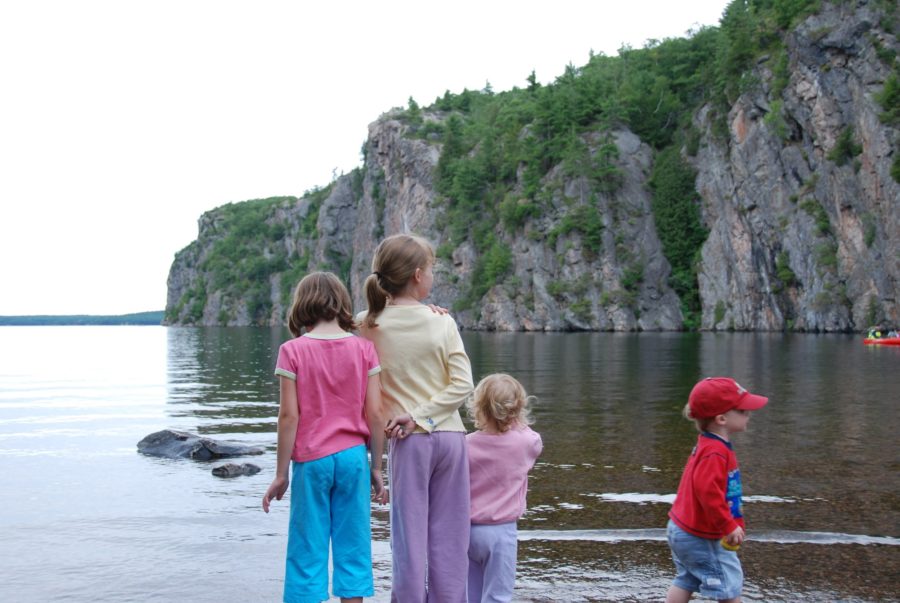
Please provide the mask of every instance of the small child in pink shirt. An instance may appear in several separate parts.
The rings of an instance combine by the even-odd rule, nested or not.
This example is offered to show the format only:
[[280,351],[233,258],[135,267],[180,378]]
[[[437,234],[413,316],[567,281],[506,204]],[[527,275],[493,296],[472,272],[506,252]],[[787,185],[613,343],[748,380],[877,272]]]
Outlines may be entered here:
[[533,396],[528,396],[523,386],[511,376],[497,373],[487,376],[479,382],[469,403],[469,411],[478,430],[467,435],[471,491],[471,525],[469,551],[468,603],[511,601],[515,582],[517,551],[517,520],[525,511],[529,471],[542,451],[541,436],[529,428],[531,421],[528,405]]

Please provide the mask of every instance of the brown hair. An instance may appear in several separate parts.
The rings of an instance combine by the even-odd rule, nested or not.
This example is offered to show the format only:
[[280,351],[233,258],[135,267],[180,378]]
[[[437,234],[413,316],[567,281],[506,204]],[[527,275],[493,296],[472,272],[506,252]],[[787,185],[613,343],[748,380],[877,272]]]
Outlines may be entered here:
[[529,404],[536,397],[527,395],[526,390],[516,379],[507,374],[501,373],[496,373],[487,376],[480,380],[467,404],[469,413],[472,418],[477,429],[492,427],[501,433],[507,431],[515,424],[528,425],[533,422],[530,413]]
[[397,234],[382,240],[375,250],[372,262],[372,274],[365,280],[364,287],[368,308],[364,323],[367,328],[377,327],[376,319],[386,306],[388,297],[400,295],[409,284],[417,269],[424,269],[435,262],[434,252],[428,241],[421,237],[407,234]]
[[320,321],[329,321],[337,319],[340,327],[348,332],[356,327],[353,320],[351,299],[347,288],[336,275],[330,272],[313,272],[304,277],[295,288],[292,306],[288,314],[288,326],[293,335],[298,337],[303,333],[302,329],[308,329]]
[[690,402],[684,406],[682,413],[683,417],[693,422],[697,430],[701,432],[706,431],[710,424],[714,421],[715,417],[707,418],[696,418],[692,415],[690,407]]

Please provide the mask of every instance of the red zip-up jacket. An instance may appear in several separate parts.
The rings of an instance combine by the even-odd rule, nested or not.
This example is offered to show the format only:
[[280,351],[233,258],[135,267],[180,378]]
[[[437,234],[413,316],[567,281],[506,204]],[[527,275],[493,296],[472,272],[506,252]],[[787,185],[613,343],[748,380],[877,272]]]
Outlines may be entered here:
[[731,533],[739,526],[744,527],[741,503],[742,488],[739,467],[730,443],[710,432],[703,432],[698,437],[697,444],[687,462],[669,517],[682,529],[696,536],[712,539],[719,539]]

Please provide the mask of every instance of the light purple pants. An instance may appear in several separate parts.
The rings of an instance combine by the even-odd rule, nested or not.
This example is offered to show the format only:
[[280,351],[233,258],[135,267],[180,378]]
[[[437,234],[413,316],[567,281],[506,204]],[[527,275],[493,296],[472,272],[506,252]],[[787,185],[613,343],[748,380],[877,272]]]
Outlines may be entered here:
[[468,583],[468,603],[510,603],[512,599],[515,582],[517,555],[517,523],[515,521],[496,525],[472,524],[470,533]]
[[413,434],[402,440],[391,440],[389,463],[391,509],[392,585],[391,602],[398,603],[466,603],[466,593],[470,516],[469,471],[464,432],[435,432],[431,434]]

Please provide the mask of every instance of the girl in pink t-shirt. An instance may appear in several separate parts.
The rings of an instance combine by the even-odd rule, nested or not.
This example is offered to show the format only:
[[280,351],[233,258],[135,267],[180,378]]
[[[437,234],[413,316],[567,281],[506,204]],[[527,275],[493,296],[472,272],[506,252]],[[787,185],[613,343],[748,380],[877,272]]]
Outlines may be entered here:
[[[383,429],[378,358],[372,343],[349,332],[354,327],[349,292],[333,273],[319,272],[306,275],[296,287],[288,325],[295,338],[280,345],[275,372],[281,382],[276,475],[261,501],[266,513],[273,498],[281,501],[292,478],[289,531],[283,601],[328,601],[328,563],[330,542],[333,561],[333,594],[346,603],[360,603],[365,596],[373,596],[369,491],[372,486],[376,503],[388,501],[381,474],[384,435]],[[366,442],[371,450],[371,468],[366,453]]]
[[471,525],[469,549],[468,603],[511,601],[515,582],[517,551],[517,520],[525,511],[529,472],[542,450],[542,441],[539,434],[530,429],[529,401],[534,398],[527,395],[523,386],[511,376],[497,373],[483,378],[476,387],[468,406],[478,431],[467,434],[471,497]]

